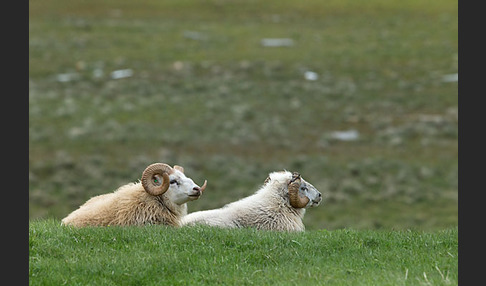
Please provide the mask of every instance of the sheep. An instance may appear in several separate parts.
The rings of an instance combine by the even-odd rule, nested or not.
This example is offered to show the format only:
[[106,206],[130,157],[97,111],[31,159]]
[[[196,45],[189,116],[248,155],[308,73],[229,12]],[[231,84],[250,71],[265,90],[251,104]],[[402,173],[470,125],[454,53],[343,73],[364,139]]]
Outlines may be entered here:
[[61,224],[79,227],[89,226],[132,225],[159,224],[174,226],[180,226],[180,218],[187,214],[187,206],[186,202],[198,199],[206,188],[207,181],[200,187],[194,183],[192,179],[185,176],[183,167],[176,165],[173,168],[163,163],[155,163],[148,166],[143,172],[141,181],[134,183],[129,183],[120,187],[115,192],[96,196],[90,199],[62,220]]
[[181,222],[183,226],[192,226],[198,224],[203,224],[223,228],[241,228],[246,227],[255,228],[261,230],[289,231],[304,231],[305,227],[302,221],[307,207],[317,207],[322,199],[321,193],[311,184],[305,181],[298,172],[280,171],[280,172],[271,172],[259,190],[252,195],[226,205],[218,209],[200,211],[191,213],[183,217]]

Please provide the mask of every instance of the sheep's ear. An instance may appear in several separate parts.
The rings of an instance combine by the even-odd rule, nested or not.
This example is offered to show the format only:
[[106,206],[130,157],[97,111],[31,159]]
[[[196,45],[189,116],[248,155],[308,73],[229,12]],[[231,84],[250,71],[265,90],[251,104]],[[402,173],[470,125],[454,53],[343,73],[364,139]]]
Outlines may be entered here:
[[175,169],[183,173],[184,173],[184,168],[178,165],[174,165],[174,169]]

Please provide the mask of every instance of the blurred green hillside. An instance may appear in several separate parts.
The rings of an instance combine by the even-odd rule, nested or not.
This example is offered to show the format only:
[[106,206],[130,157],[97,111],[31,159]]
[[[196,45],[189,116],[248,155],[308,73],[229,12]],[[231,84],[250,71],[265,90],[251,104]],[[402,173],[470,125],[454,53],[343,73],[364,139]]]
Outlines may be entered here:
[[[457,225],[458,177],[458,30],[457,1],[291,1],[152,1],[29,1],[29,218],[62,218],[94,195],[110,192],[122,185],[139,179],[144,168],[154,162],[183,165],[187,175],[200,184],[207,178],[209,188],[200,200],[188,203],[189,211],[215,208],[253,193],[263,182],[269,172],[286,169],[299,172],[323,193],[325,202],[317,208],[308,210],[304,222],[308,229],[365,228],[416,229],[438,229]],[[277,46],[267,46],[268,39],[277,39]]]

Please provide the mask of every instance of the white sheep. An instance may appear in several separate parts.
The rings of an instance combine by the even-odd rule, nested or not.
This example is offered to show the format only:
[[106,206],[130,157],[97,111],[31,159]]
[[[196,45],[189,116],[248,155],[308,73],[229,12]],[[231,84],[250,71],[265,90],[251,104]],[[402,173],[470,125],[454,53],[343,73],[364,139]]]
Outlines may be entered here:
[[321,193],[311,184],[307,182],[296,172],[283,171],[270,173],[263,185],[255,194],[224,206],[218,209],[200,211],[191,213],[183,217],[181,222],[183,226],[202,224],[225,228],[232,228],[251,227],[262,230],[291,231],[304,231],[305,227],[302,221],[306,208],[318,206],[322,199]]
[[159,224],[174,226],[180,226],[180,218],[187,214],[187,206],[186,202],[198,199],[207,186],[206,180],[201,188],[189,178],[184,175],[184,169],[176,164],[173,168],[163,163],[155,163],[145,168],[140,182],[127,184],[118,188],[115,192],[96,196],[90,199],[62,220],[62,225],[70,225],[78,227],[89,226],[130,225]]

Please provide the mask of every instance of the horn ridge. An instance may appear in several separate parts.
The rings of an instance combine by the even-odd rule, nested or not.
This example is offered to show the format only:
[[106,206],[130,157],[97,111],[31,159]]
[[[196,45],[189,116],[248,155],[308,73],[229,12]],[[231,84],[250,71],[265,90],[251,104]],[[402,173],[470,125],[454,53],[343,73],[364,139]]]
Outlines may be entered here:
[[[154,196],[161,195],[166,192],[169,187],[170,183],[169,174],[173,173],[174,169],[168,165],[163,163],[155,163],[150,165],[143,171],[141,181],[142,185],[146,192]],[[162,182],[159,180],[162,179]]]
[[295,172],[294,172],[290,181],[288,185],[289,201],[291,206],[295,208],[305,208],[309,201],[310,201],[308,197],[301,197],[299,194],[299,190],[301,182],[301,177],[299,173]]

